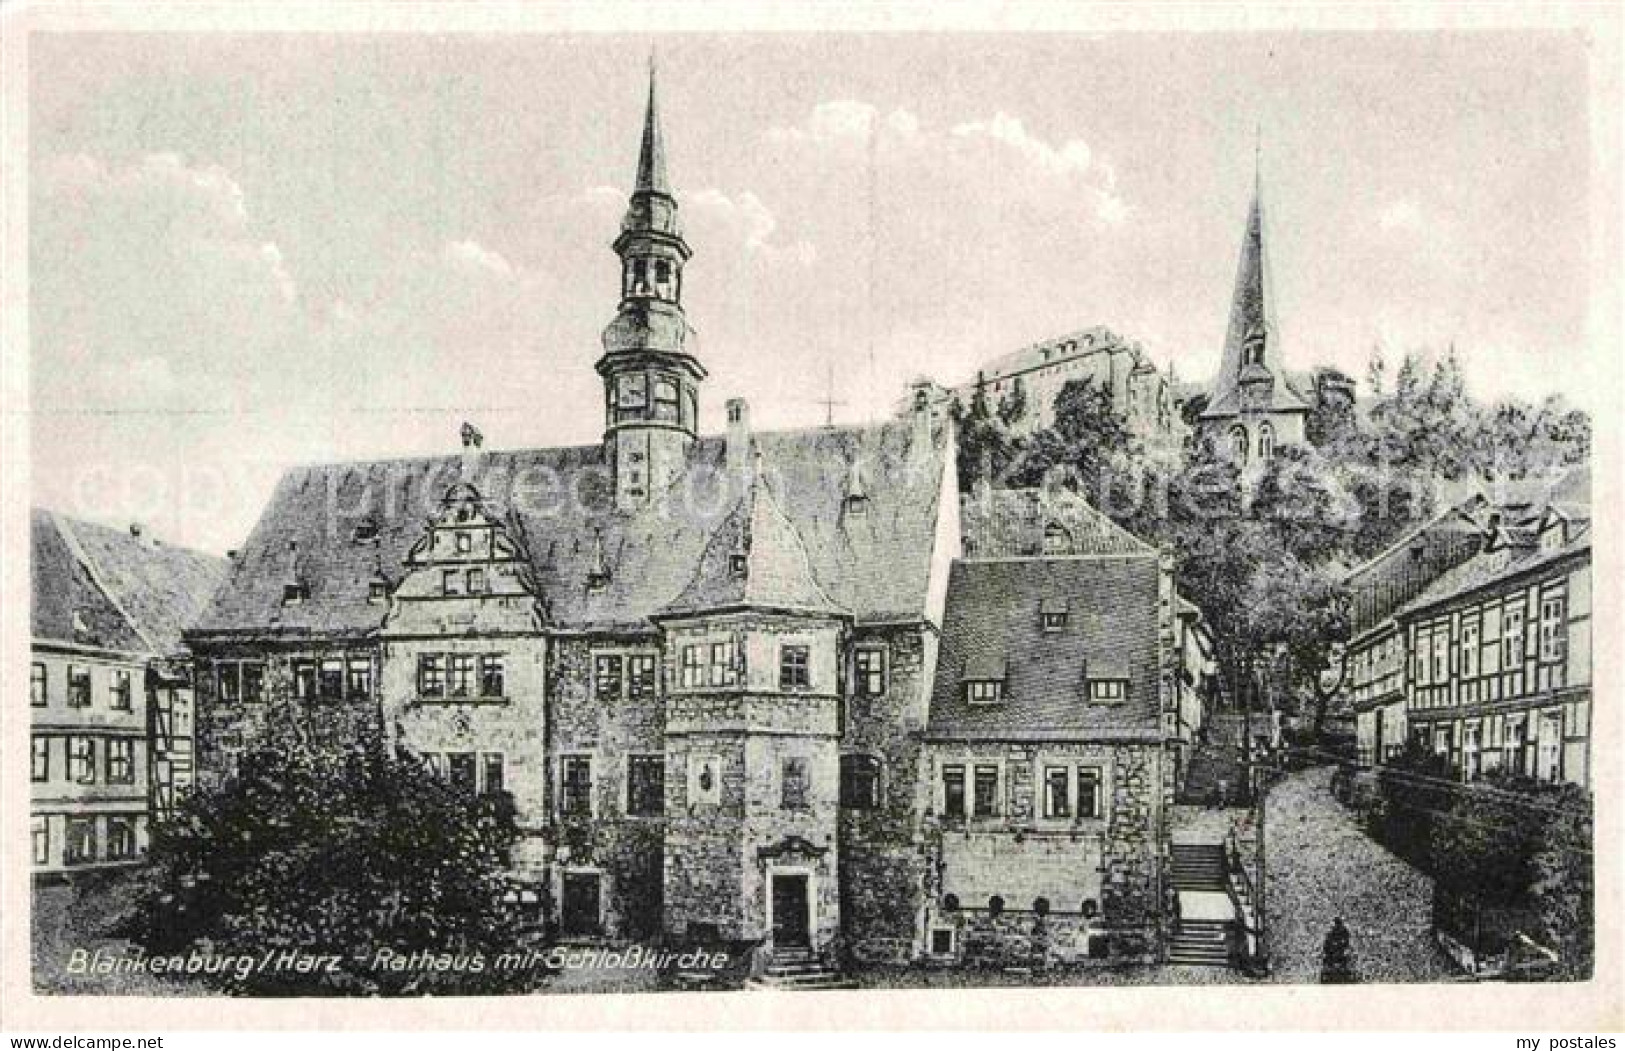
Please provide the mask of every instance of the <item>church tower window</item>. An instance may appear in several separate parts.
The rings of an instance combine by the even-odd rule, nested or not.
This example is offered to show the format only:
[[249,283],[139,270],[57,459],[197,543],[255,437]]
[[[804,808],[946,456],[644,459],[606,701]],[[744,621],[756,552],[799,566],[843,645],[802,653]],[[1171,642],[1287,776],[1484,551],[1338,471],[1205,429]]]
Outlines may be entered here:
[[1260,425],[1258,436],[1258,455],[1261,460],[1266,460],[1273,457],[1275,450],[1275,436],[1273,427],[1270,423],[1266,422]]

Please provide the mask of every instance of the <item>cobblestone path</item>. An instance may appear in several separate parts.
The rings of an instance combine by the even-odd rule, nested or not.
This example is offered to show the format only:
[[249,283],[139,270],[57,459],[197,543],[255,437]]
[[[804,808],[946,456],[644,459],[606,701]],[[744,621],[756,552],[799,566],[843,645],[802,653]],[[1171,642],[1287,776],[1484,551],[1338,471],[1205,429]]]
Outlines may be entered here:
[[1368,837],[1328,790],[1332,768],[1318,768],[1289,775],[1269,791],[1265,816],[1267,896],[1274,982],[1318,983],[1322,942],[1335,917],[1341,915],[1350,930],[1356,969],[1361,982],[1418,982],[1448,980],[1456,973],[1436,945],[1430,932],[1432,881]]

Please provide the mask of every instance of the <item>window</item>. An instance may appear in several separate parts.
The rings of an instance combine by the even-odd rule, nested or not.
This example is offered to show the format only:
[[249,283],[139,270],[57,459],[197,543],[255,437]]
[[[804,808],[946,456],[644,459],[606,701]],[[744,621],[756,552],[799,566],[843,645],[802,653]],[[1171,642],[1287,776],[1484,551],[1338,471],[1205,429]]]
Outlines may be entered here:
[[561,813],[565,816],[584,817],[592,815],[591,797],[592,791],[591,760],[589,756],[576,755],[563,757],[562,788],[560,802]]
[[689,645],[682,648],[681,684],[685,688],[693,688],[704,684],[703,673],[702,647],[698,645]]
[[478,791],[476,756],[471,752],[447,753],[446,760],[447,779],[452,785],[473,794]]
[[315,662],[308,660],[295,660],[292,665],[294,684],[294,694],[296,698],[303,700],[312,700],[316,694],[317,671]]
[[1069,772],[1065,766],[1049,766],[1044,771],[1044,817],[1049,818],[1066,818],[1071,816],[1071,790]]
[[96,859],[97,848],[95,823],[93,818],[69,818],[66,823],[65,861],[69,864],[80,864],[93,863]]
[[318,683],[318,692],[321,700],[340,700],[343,696],[345,666],[341,658],[326,658],[321,661]]
[[467,554],[471,552],[472,546],[471,537],[467,532],[459,531],[455,534],[455,551],[459,554]]
[[1070,534],[1064,527],[1057,523],[1052,522],[1045,527],[1043,534],[1042,549],[1044,554],[1051,555],[1062,555],[1070,553],[1072,549],[1072,543]]
[[1047,633],[1056,633],[1064,630],[1068,621],[1068,611],[1064,608],[1058,609],[1047,609],[1041,612],[1041,621],[1043,630]]
[[70,707],[82,708],[91,706],[91,676],[89,668],[69,664],[67,671],[68,691],[68,703]]
[[808,760],[804,757],[785,757],[781,764],[781,808],[789,810],[802,810],[809,808],[809,775]]
[[131,859],[136,856],[136,836],[134,819],[129,817],[111,816],[107,818],[107,840],[106,859],[110,861]]
[[50,738],[43,736],[34,736],[31,740],[31,782],[44,782],[50,779]]
[[1504,619],[1503,638],[1503,670],[1510,671],[1517,670],[1523,662],[1525,612],[1521,599],[1517,604],[1507,608]]
[[368,602],[373,604],[382,603],[388,598],[388,582],[376,579],[369,582]]
[[1258,436],[1258,454],[1260,459],[1267,459],[1272,458],[1275,450],[1275,437],[1272,425],[1266,422],[1260,425]]
[[953,928],[933,928],[931,936],[931,951],[934,955],[945,956],[954,954],[955,932]]
[[861,754],[851,754],[840,757],[840,806],[847,809],[872,810],[880,807],[880,760],[874,756]]
[[627,409],[641,409],[646,405],[647,397],[646,379],[641,373],[621,376],[618,383],[618,403],[620,408]]
[[809,647],[802,645],[783,645],[780,650],[780,689],[810,688]]
[[991,764],[977,764],[974,773],[974,789],[973,812],[975,817],[992,817],[998,814],[999,767]]
[[745,553],[737,551],[730,554],[729,559],[729,572],[735,576],[742,576],[746,574],[748,570],[748,557]]
[[629,655],[627,664],[628,697],[634,700],[649,700],[655,698],[657,691],[657,663],[654,655]]
[[79,784],[94,784],[96,772],[94,739],[87,737],[77,736],[68,738],[69,774],[71,780]]
[[1101,774],[1099,768],[1089,767],[1079,767],[1077,771],[1078,782],[1077,793],[1077,816],[1081,818],[1098,818],[1102,816],[1101,799]]
[[676,421],[679,416],[678,386],[670,379],[658,378],[654,386],[654,419],[665,421]]
[[483,594],[486,590],[486,577],[484,568],[475,567],[468,569],[466,577],[467,592],[472,595]]
[[710,643],[709,658],[708,683],[712,686],[731,686],[737,684],[736,645],[731,639],[727,641]]
[[1245,463],[1248,457],[1249,440],[1245,428],[1237,425],[1230,432],[1229,438],[1232,458],[1239,463]]
[[308,588],[301,582],[289,582],[284,584],[282,600],[284,605],[299,605],[308,595]]
[[1119,679],[1092,679],[1089,683],[1089,695],[1091,703],[1111,704],[1120,703],[1126,699],[1127,687],[1126,681]]
[[1548,592],[1542,596],[1539,634],[1540,657],[1543,662],[1561,661],[1566,656],[1566,594],[1562,591]]
[[372,664],[369,658],[362,657],[358,658],[352,657],[347,661],[346,688],[349,696],[353,698],[366,699],[372,695]]
[[31,665],[30,684],[30,697],[31,705],[35,707],[43,707],[47,705],[47,694],[48,680],[46,665],[40,662],[36,662]]
[[34,865],[39,866],[49,865],[50,860],[50,840],[48,819],[44,816],[32,816],[31,823],[32,857]]
[[658,816],[664,813],[664,757],[657,755],[633,755],[628,758],[627,814],[638,816]]
[[442,569],[442,594],[449,596],[454,596],[462,593],[462,583],[463,577],[460,569]]
[[483,698],[499,698],[505,696],[505,660],[503,654],[485,654],[480,657],[480,693]]
[[245,662],[240,667],[241,698],[245,701],[256,702],[263,700],[264,694],[264,666],[256,662]]
[[476,675],[476,656],[472,654],[453,654],[448,658],[447,692],[450,697],[467,697],[473,694]]
[[106,783],[111,784],[134,784],[134,741],[129,739],[108,739],[106,746]]
[[858,648],[854,655],[855,687],[857,695],[865,697],[879,697],[884,695],[887,689],[886,672],[886,650],[879,648]]
[[418,691],[421,696],[438,697],[444,695],[444,659],[438,654],[420,654],[418,660]]
[[942,774],[943,780],[943,816],[952,819],[963,819],[966,815],[966,786],[964,765],[955,765],[944,766]]
[[622,658],[618,655],[597,655],[594,661],[594,698],[600,702],[612,702],[620,699],[622,687]]
[[1459,644],[1459,669],[1462,679],[1473,679],[1479,676],[1480,631],[1481,627],[1477,614],[1464,615],[1461,625]]
[[968,703],[975,705],[980,704],[993,704],[1002,701],[1002,682],[995,680],[974,680],[966,683],[967,699]]
[[220,662],[216,667],[217,696],[222,703],[237,703],[241,698],[241,666],[233,662]]
[[487,794],[494,794],[505,790],[505,758],[502,753],[494,752],[483,753],[483,778],[482,791]]

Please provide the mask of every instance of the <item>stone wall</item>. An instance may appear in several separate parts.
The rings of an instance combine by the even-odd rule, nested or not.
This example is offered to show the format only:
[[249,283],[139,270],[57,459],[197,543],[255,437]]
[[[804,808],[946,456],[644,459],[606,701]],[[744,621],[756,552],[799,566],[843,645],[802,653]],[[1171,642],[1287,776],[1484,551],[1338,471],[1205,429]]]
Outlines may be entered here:
[[[1039,897],[1045,898],[1052,930],[1065,931],[1066,916],[1095,912],[1090,928],[1110,938],[1112,957],[1144,958],[1155,951],[1161,914],[1160,884],[1166,798],[1171,787],[1161,743],[1047,742],[1042,743],[998,742],[976,745],[932,744],[928,753],[928,774],[933,788],[926,826],[931,851],[926,918],[927,933],[959,914],[989,913],[996,895],[1007,913],[1037,913]],[[1001,771],[999,812],[995,817],[949,820],[941,817],[940,772],[943,763],[997,764]],[[1040,792],[1043,766],[1095,765],[1102,771],[1102,815],[1097,818],[1044,819]],[[1008,935],[1012,919],[993,926]]]
[[841,898],[845,948],[856,960],[903,962],[917,954],[926,869],[919,817],[922,803],[920,772],[922,748],[920,737],[927,715],[931,675],[935,664],[935,638],[918,626],[903,628],[864,630],[854,633],[850,648],[882,648],[886,652],[887,688],[883,697],[857,697],[849,686],[840,752],[844,755],[872,755],[881,761],[881,806],[875,810],[845,809],[840,810]]
[[[664,712],[659,673],[654,698],[635,699],[629,696],[624,660],[632,655],[660,655],[656,637],[650,636],[562,638],[555,641],[549,679],[553,718],[548,779],[555,792],[562,776],[561,756],[589,755],[593,781],[591,817],[556,816],[554,845],[558,862],[602,873],[605,935],[615,938],[643,938],[659,933],[663,901],[663,853],[670,803],[668,794],[666,815],[628,816],[628,756],[638,754],[665,755]],[[602,697],[595,687],[595,657],[621,656],[623,672],[619,691],[612,697]],[[669,794],[673,779],[670,758],[666,757],[665,781]]]

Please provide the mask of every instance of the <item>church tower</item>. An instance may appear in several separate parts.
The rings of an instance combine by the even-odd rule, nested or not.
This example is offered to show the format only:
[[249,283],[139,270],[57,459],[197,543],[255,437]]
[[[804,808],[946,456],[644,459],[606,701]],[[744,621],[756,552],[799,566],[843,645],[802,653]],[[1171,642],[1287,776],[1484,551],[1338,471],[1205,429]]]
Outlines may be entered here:
[[1282,445],[1302,443],[1305,435],[1305,420],[1310,406],[1288,383],[1275,316],[1273,280],[1268,259],[1260,179],[1256,165],[1254,189],[1239,257],[1237,274],[1220,368],[1200,419],[1203,435],[1210,436],[1235,459],[1244,463],[1266,460]]
[[681,233],[677,204],[667,176],[664,141],[658,113],[656,74],[651,62],[648,99],[636,180],[614,249],[621,260],[620,299],[617,314],[602,334],[604,353],[595,366],[605,383],[606,405],[605,455],[614,472],[617,508],[631,511],[656,499],[682,472],[687,449],[697,433],[698,388],[706,373],[694,353],[695,333],[686,320],[681,304],[683,270],[691,252]]

